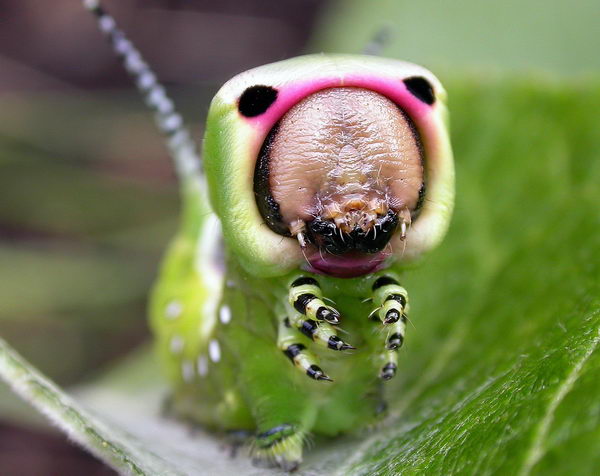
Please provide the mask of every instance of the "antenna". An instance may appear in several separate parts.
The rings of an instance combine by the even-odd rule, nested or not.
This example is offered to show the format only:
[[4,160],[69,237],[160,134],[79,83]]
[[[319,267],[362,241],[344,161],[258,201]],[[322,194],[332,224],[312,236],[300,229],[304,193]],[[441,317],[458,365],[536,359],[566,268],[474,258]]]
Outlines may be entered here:
[[202,176],[202,166],[197,146],[190,133],[183,123],[182,117],[176,110],[173,102],[167,95],[164,86],[159,83],[154,73],[134,45],[117,26],[113,17],[109,15],[101,5],[99,0],[82,0],[84,7],[94,15],[97,19],[99,29],[109,38],[114,51],[120,58],[124,67],[135,83],[138,89],[143,96],[146,104],[154,113],[157,126],[161,132],[167,136],[166,142],[178,176],[181,181],[199,181]]

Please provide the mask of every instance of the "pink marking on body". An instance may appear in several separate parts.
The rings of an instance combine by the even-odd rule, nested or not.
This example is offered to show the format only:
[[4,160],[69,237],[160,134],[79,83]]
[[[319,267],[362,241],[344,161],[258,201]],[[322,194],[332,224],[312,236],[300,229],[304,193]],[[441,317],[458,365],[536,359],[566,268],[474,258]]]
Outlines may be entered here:
[[420,132],[421,136],[432,137],[435,130],[435,122],[430,120],[433,116],[432,111],[435,106],[424,103],[407,90],[402,78],[383,77],[367,74],[350,74],[342,77],[334,76],[308,80],[303,80],[280,87],[275,86],[278,90],[278,95],[276,100],[265,113],[255,117],[243,118],[257,130],[256,146],[260,147],[268,133],[287,111],[306,97],[320,90],[336,87],[358,87],[374,91],[388,98],[395,103],[408,114],[415,123]]
[[309,81],[301,81],[289,84],[282,88],[277,88],[278,94],[276,101],[272,104],[266,112],[256,117],[246,118],[245,119],[266,135],[274,125],[287,111],[306,97],[320,90],[340,86],[342,80],[338,77],[327,77]]
[[363,87],[374,91],[387,97],[398,105],[416,122],[426,119],[434,105],[429,105],[421,101],[408,91],[402,79],[360,75],[349,75],[344,80],[344,86]]

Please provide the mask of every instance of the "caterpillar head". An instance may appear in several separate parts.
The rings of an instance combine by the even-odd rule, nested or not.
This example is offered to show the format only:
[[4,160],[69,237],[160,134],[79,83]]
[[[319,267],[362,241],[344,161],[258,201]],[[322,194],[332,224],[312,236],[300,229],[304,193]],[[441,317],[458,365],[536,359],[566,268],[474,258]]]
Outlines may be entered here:
[[446,231],[453,204],[453,165],[446,124],[445,92],[435,77],[425,69],[408,63],[372,57],[315,55],[297,58],[257,68],[238,75],[223,86],[211,103],[204,145],[204,156],[212,203],[222,222],[227,243],[245,268],[258,275],[276,276],[300,267],[315,272],[338,277],[353,277],[371,273],[394,262],[414,259],[437,244]]

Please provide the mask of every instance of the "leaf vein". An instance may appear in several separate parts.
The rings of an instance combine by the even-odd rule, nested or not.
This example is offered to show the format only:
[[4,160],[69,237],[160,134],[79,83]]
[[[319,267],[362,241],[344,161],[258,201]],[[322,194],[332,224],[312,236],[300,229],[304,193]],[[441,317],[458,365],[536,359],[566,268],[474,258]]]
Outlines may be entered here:
[[590,357],[597,348],[600,341],[600,328],[598,328],[596,335],[591,341],[588,349],[575,364],[567,376],[563,383],[559,385],[553,397],[550,401],[542,419],[541,419],[536,428],[531,445],[525,456],[523,466],[519,474],[523,476],[529,475],[534,467],[541,459],[544,455],[545,451],[544,444],[554,420],[555,412],[564,399],[572,389],[580,375],[583,368]]

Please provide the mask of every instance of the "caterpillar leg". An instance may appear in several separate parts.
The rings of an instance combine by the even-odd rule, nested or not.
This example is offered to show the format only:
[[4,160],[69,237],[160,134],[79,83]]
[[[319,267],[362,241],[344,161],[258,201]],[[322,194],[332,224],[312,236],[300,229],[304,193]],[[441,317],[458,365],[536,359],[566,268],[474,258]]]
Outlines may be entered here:
[[278,346],[293,363],[299,369],[315,380],[331,380],[319,367],[313,354],[308,351],[303,343],[300,333],[309,338],[318,345],[336,351],[356,349],[338,337],[335,329],[329,322],[339,323],[339,312],[323,302],[321,289],[316,280],[310,277],[299,277],[291,285],[288,297],[290,307],[288,311],[292,317],[280,319],[278,335]]
[[383,344],[380,356],[383,363],[378,376],[384,380],[389,380],[395,376],[397,368],[397,351],[402,345],[404,341],[408,309],[408,293],[398,282],[395,278],[388,276],[380,276],[372,285],[372,301],[376,307],[371,313],[370,318],[381,322],[383,326]]
[[338,337],[334,327],[325,322],[321,322],[311,319],[307,319],[302,315],[294,313],[291,318],[287,318],[282,321],[285,326],[289,328],[294,327],[301,333],[312,340],[318,345],[333,350],[354,350],[355,347],[345,342]]
[[315,356],[305,348],[307,347],[299,341],[299,334],[297,330],[292,328],[289,319],[281,319],[279,326],[278,339],[278,346],[294,365],[298,369],[314,380],[318,380],[331,381],[332,379],[326,375],[320,367],[316,364],[317,360]]
[[289,303],[296,311],[312,320],[325,321],[334,325],[339,324],[340,314],[335,308],[324,303],[321,289],[316,279],[309,277],[300,277],[291,283],[289,294]]

